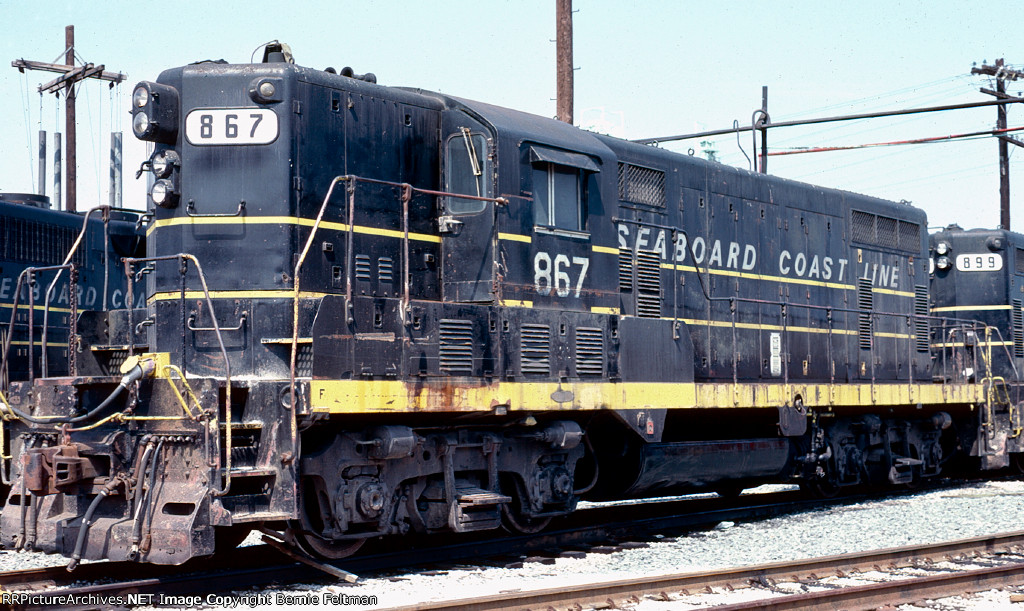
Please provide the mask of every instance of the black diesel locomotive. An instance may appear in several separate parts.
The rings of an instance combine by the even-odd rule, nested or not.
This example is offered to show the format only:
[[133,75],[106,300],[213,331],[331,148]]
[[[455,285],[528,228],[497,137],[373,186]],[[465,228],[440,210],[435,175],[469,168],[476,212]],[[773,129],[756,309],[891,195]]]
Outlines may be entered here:
[[140,256],[144,249],[138,213],[101,207],[84,215],[50,209],[49,198],[28,194],[0,193],[0,390],[4,390],[8,380],[26,380],[43,375],[66,376],[74,347],[69,349],[69,330],[78,323],[78,312],[125,308],[126,281],[121,256]]
[[1024,235],[1001,229],[965,229],[952,225],[930,236],[930,248],[932,255],[932,312],[943,317],[940,328],[936,330],[934,348],[938,358],[946,358],[966,339],[957,335],[965,320],[984,322],[981,334],[965,338],[977,346],[991,378],[992,392],[999,395],[997,402],[1009,406],[1007,410],[998,410],[984,416],[994,422],[986,442],[996,453],[1009,455],[1019,469],[1024,466],[1021,460],[1024,449],[1024,419],[1021,412],[1024,407],[1024,307]]
[[[986,416],[1010,410],[994,393],[976,342],[950,340],[949,358],[936,359],[930,344],[926,215],[909,206],[753,173],[580,130],[556,121],[437,93],[380,86],[373,77],[296,67],[282,48],[269,48],[261,64],[200,63],[170,70],[136,87],[132,103],[135,135],[155,143],[147,255],[126,260],[133,280],[145,278],[145,298],[97,327],[77,376],[14,384],[4,402],[13,489],[0,517],[0,539],[5,547],[29,546],[78,558],[132,559],[171,564],[208,554],[260,524],[279,529],[306,553],[335,558],[350,554],[369,538],[412,532],[460,532],[504,527],[528,533],[573,510],[578,500],[649,496],[704,489],[729,494],[764,481],[798,482],[825,492],[856,483],[908,483],[935,475],[956,454],[979,456],[984,467],[1005,465],[1009,450],[985,444],[996,422]],[[970,321],[958,323],[959,339],[983,332]]]

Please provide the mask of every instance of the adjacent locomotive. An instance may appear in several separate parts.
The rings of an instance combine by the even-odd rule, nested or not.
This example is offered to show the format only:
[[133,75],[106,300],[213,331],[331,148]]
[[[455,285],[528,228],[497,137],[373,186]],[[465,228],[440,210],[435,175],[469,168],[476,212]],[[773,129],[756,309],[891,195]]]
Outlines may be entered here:
[[[48,197],[28,194],[0,193],[0,390],[4,389],[7,380],[26,380],[46,374],[60,376],[68,375],[70,329],[77,321],[77,311],[119,309],[125,306],[125,277],[120,257],[140,255],[143,237],[138,225],[139,213],[103,208],[87,216],[50,209]],[[45,357],[42,343],[46,339]],[[72,248],[81,237],[78,247]]]
[[[989,433],[980,414],[1007,409],[987,389],[985,364],[969,341],[950,342],[951,360],[932,358],[925,213],[908,206],[766,176],[593,133],[516,111],[430,92],[379,86],[368,76],[296,67],[282,48],[269,48],[261,64],[200,63],[170,70],[136,87],[132,101],[135,135],[155,144],[146,257],[126,258],[132,280],[145,277],[145,298],[95,328],[79,376],[12,385],[5,402],[14,487],[0,517],[0,543],[84,557],[176,563],[208,553],[258,525],[287,529],[287,539],[313,555],[342,558],[371,538],[409,532],[462,532],[500,527],[529,532],[574,509],[580,498],[627,498],[709,488],[727,494],[766,481],[800,482],[823,491],[863,482],[909,483],[938,473],[951,456],[974,453],[996,467],[1008,454],[975,442]],[[968,321],[961,336],[982,331]]]
[[[990,432],[984,441],[998,456],[1010,456],[1020,468],[1024,444],[1024,416],[1021,412],[1024,406],[1024,307],[1024,235],[1002,229],[965,229],[952,225],[931,235],[930,244],[932,276],[932,313],[941,318],[935,333],[934,351],[937,358],[950,358],[950,350],[968,340],[987,362],[992,392],[999,395],[998,403],[1007,407],[982,416],[991,423]],[[981,321],[983,333],[965,338],[959,334],[963,323],[969,321]]]

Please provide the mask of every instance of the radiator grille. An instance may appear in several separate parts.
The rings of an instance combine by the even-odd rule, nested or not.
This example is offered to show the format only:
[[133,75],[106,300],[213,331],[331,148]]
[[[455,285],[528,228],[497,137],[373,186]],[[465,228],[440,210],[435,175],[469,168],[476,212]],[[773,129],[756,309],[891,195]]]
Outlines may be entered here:
[[[8,261],[28,263],[41,266],[61,264],[70,250],[80,230],[21,218],[0,217],[0,257]],[[88,246],[86,239],[77,249],[72,262],[79,266],[84,265]]]
[[578,327],[576,331],[576,369],[577,375],[602,375],[604,371],[604,362],[603,331],[598,328]]
[[853,241],[885,248],[913,253],[921,252],[920,224],[855,210],[851,213],[851,234]]
[[439,355],[440,371],[447,373],[473,373],[473,330],[472,321],[464,320],[441,319],[439,325]]
[[899,244],[897,230],[897,219],[879,216],[876,219],[876,243],[881,246],[888,248],[898,248]]
[[904,221],[900,221],[898,226],[899,228],[899,247],[904,250],[908,251],[917,252],[921,250],[921,227],[917,224]]
[[520,338],[520,348],[521,368],[522,374],[529,374],[550,375],[550,329],[549,325],[531,324],[524,324],[521,329]]
[[661,171],[625,163],[618,163],[618,183],[620,200],[652,206],[664,207],[666,202],[665,189],[665,173]]

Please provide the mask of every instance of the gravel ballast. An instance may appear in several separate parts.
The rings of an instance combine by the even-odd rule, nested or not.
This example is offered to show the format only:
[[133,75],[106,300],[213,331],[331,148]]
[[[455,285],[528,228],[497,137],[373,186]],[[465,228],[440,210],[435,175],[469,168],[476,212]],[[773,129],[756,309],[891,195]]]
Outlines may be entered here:
[[[690,572],[961,539],[1022,529],[1020,517],[1024,512],[1024,481],[993,481],[881,500],[828,508],[759,521],[721,524],[716,528],[676,538],[664,537],[650,542],[649,547],[555,559],[553,564],[526,563],[520,568],[467,566],[440,572],[434,569],[363,579],[355,586],[311,584],[261,592],[265,596],[255,609],[296,609],[309,607],[311,595],[323,606],[341,606],[327,601],[347,597],[346,609],[376,609],[506,592],[551,588],[652,575]],[[0,571],[67,562],[59,557],[0,551]],[[686,600],[696,606],[736,602],[746,597],[740,590],[732,597],[716,595]],[[686,608],[691,605],[645,601],[637,608],[645,611]],[[1008,593],[989,593],[985,600],[1010,606]],[[361,597],[376,597],[376,605],[351,604]],[[946,609],[971,608],[951,603]]]

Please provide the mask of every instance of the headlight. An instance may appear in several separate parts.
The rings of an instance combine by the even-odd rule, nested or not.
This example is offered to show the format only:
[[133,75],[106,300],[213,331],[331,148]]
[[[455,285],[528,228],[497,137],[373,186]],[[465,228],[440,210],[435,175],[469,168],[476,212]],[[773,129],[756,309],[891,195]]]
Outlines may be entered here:
[[945,256],[941,256],[936,259],[936,267],[941,270],[946,270],[950,268],[951,264],[949,258]]
[[139,139],[172,145],[176,143],[178,133],[179,97],[177,89],[165,84],[147,81],[143,81],[136,85],[132,95],[133,131]]
[[133,103],[136,108],[142,108],[148,104],[150,98],[148,89],[142,86],[137,86],[133,93]]
[[938,255],[947,255],[950,251],[950,246],[947,242],[941,241],[936,244],[935,251]]
[[180,159],[177,153],[172,150],[167,150],[155,153],[152,159],[152,169],[157,178],[165,178],[169,177],[175,168],[180,163]]
[[153,201],[157,206],[168,208],[173,208],[176,204],[177,196],[175,192],[173,184],[170,180],[164,179],[160,179],[155,182],[153,186],[150,194]]
[[132,124],[134,132],[137,138],[143,139],[150,127],[150,123],[148,115],[144,111],[140,111],[135,114]]

